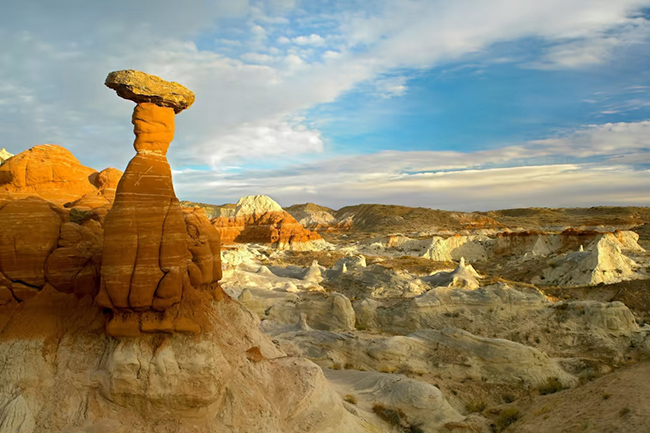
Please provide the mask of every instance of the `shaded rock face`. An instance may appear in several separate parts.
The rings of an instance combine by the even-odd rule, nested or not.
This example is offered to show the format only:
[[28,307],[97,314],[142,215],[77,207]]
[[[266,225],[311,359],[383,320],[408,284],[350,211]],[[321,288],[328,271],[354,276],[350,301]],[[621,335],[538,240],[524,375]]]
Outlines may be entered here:
[[99,187],[97,181],[99,177],[97,172],[93,169],[82,165],[67,149],[56,145],[47,144],[45,145],[38,145],[7,160],[0,167],[0,190],[5,192],[16,198],[22,198],[30,196],[37,196],[59,205],[69,202],[87,194],[101,195],[106,186]]
[[191,284],[195,287],[202,287],[222,278],[222,267],[221,262],[219,233],[212,227],[203,210],[199,208],[195,208],[191,210],[185,209],[184,216],[188,238],[188,246],[193,260],[188,265],[188,270]]
[[0,297],[6,301],[11,301],[10,295],[17,300],[22,301],[36,294],[46,284],[45,271],[45,263],[48,257],[57,247],[62,219],[51,204],[37,198],[30,198],[22,200],[12,201],[4,204],[0,210],[0,293]]
[[95,295],[99,286],[99,267],[101,262],[102,228],[98,222],[90,219],[81,224],[68,221],[69,217],[65,211],[42,199],[35,197],[9,201],[0,204],[0,305],[16,302],[22,302],[36,295],[47,285],[61,292],[82,295],[86,294]]

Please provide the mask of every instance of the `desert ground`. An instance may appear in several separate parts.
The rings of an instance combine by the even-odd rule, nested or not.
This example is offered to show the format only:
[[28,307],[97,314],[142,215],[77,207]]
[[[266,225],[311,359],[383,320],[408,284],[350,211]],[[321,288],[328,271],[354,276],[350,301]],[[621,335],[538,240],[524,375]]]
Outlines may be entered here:
[[213,221],[241,219],[242,213],[288,213],[304,227],[320,234],[322,239],[303,242],[265,243],[246,242],[223,244],[224,290],[260,317],[262,330],[286,352],[305,357],[319,365],[351,411],[392,424],[392,431],[519,431],[523,432],[636,431],[650,430],[646,379],[649,367],[650,255],[647,251],[649,208],[600,207],[577,209],[536,208],[467,213],[384,205],[358,205],[335,210],[309,203],[282,208],[268,197],[243,197],[238,203],[218,206],[186,203],[203,208]]

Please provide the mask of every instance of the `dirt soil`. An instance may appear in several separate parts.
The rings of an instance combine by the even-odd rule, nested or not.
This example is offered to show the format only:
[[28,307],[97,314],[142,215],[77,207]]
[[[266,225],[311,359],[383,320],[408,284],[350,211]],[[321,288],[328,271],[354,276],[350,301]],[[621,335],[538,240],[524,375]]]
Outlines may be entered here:
[[494,219],[509,227],[521,227],[528,230],[558,229],[558,227],[591,228],[602,226],[608,226],[624,228],[630,228],[650,222],[650,207],[613,207],[602,206],[587,208],[527,208],[509,209],[485,212],[479,213]]
[[417,207],[419,208],[393,205],[369,204],[343,207],[335,213],[335,217],[340,221],[349,216],[353,218],[352,231],[357,231],[378,234],[383,234],[417,232],[423,232],[439,230],[460,230],[476,228],[503,228],[501,224],[493,219],[482,214],[476,213],[454,212]]
[[519,407],[521,418],[504,431],[506,432],[529,433],[615,433],[650,432],[650,363],[645,362],[621,369],[575,388],[544,396],[538,396],[526,407]]

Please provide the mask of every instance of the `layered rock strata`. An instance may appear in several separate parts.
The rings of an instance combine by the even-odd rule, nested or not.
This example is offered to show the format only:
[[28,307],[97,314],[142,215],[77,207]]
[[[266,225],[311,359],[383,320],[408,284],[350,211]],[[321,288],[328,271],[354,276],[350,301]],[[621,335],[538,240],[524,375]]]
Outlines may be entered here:
[[228,217],[218,217],[212,220],[212,224],[219,231],[222,243],[262,243],[273,244],[281,249],[298,249],[312,241],[321,239],[320,235],[306,229],[293,217],[269,197],[261,196],[247,196],[240,199],[232,216]]
[[[142,332],[200,331],[200,326],[180,311],[180,303],[184,295],[189,298],[189,291],[208,287],[220,278],[219,263],[212,258],[215,254],[218,258],[219,244],[216,232],[196,215],[185,217],[173,188],[171,170],[166,158],[167,149],[174,135],[174,122],[175,114],[190,106],[193,101],[193,94],[176,83],[167,83],[158,78],[135,71],[119,71],[108,75],[106,86],[116,90],[119,96],[138,102],[132,117],[136,137],[134,145],[137,154],[129,163],[117,187],[113,207],[105,218],[100,290],[96,300],[99,305],[113,311],[114,316],[107,325],[107,333],[117,336],[134,336]],[[188,225],[192,232],[188,238]],[[213,231],[206,236],[206,230]]]

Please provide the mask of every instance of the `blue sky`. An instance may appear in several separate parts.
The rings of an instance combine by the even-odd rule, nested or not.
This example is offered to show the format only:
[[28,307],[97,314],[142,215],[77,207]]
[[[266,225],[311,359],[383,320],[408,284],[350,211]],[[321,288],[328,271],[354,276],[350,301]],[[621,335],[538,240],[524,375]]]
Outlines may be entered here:
[[214,203],[233,202],[245,194],[268,194],[283,205],[310,201],[336,208],[351,204],[373,202],[463,210],[478,210],[531,206],[650,205],[650,0],[493,0],[420,1],[414,0],[302,1],[298,0],[174,2],[170,0],[87,2],[77,0],[23,1],[4,4],[0,24],[0,145],[15,153],[44,142],[67,146],[84,164],[100,169],[110,165],[122,169],[133,155],[130,115],[133,105],[102,86],[107,72],[133,67],[184,84],[198,94],[195,105],[177,117],[176,137],[168,154],[179,198]]

